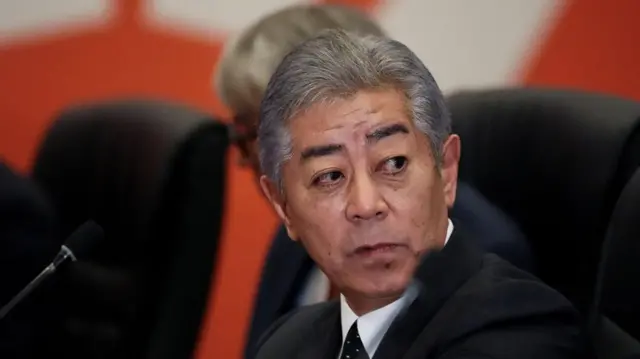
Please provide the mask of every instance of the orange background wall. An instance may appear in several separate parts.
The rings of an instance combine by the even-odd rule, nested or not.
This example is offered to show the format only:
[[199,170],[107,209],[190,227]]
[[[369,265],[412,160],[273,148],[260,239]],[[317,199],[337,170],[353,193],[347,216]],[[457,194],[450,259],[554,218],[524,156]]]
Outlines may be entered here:
[[540,43],[540,47],[525,64],[522,71],[522,82],[529,85],[540,85],[576,88],[609,93],[640,100],[640,23],[637,18],[640,14],[640,1],[632,0],[571,0],[567,5],[548,34]]
[[[227,115],[211,90],[211,75],[226,36],[222,34],[212,37],[185,37],[162,28],[149,26],[140,20],[142,0],[119,0],[112,21],[82,31],[27,38],[0,49],[0,156],[21,171],[28,173],[36,146],[57,110],[74,103],[131,95],[147,95],[186,103],[221,116]],[[515,81],[527,84],[582,88],[609,92],[640,100],[640,27],[637,17],[640,12],[640,3],[636,0],[575,0],[567,2],[547,33],[532,48],[530,56],[524,60]],[[197,354],[197,358],[240,358],[251,307],[264,254],[276,223],[275,218],[260,198],[249,174],[232,166],[229,173],[229,201],[219,267]],[[374,11],[378,1],[358,0],[330,2],[349,3]],[[482,64],[475,64],[481,72]]]

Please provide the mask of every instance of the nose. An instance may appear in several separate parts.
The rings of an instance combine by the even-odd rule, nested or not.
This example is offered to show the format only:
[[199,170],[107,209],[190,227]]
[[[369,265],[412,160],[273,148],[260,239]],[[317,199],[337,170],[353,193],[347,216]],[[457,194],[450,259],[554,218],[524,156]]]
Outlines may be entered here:
[[374,181],[368,173],[354,176],[349,188],[348,201],[346,209],[346,215],[348,219],[353,222],[360,222],[372,219],[384,219],[388,214],[389,208]]

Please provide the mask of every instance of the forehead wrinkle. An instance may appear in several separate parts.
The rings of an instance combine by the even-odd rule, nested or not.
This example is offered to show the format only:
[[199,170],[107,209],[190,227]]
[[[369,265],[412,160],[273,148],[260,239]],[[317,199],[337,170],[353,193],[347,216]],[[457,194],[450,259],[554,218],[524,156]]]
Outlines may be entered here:
[[[373,128],[388,119],[386,115],[382,116],[384,109],[389,107],[389,101],[376,99],[367,99],[360,101],[356,98],[350,98],[329,102],[332,104],[328,106],[326,102],[316,103],[302,112],[295,117],[300,118],[314,113],[321,118],[321,122],[314,126],[317,134],[339,131],[335,133],[337,143],[342,143],[349,138],[358,142],[366,143],[366,134]],[[291,122],[298,122],[293,117]],[[350,129],[349,133],[344,132],[346,129]]]
[[[355,120],[355,123],[351,126],[356,129],[366,124],[370,119],[368,118],[360,118]],[[364,110],[359,108],[352,110],[338,116],[340,119],[344,119],[358,112]],[[340,122],[328,128],[327,130],[332,130],[339,129],[343,128],[347,126],[344,122]],[[378,111],[366,111],[365,113],[356,115],[359,117],[366,116],[374,113]]]
[[[357,99],[354,98],[358,95],[352,97],[335,99],[334,101],[323,101],[312,106],[305,111],[307,113],[315,110],[319,110],[322,106],[326,106],[330,107],[334,106],[338,106],[335,115],[340,119],[350,116],[358,112],[363,112],[357,115],[359,117],[379,113],[382,107],[384,107],[385,103],[372,103],[368,101],[364,103],[358,103]],[[345,126],[343,123],[338,123],[326,129],[328,130],[339,129]],[[360,119],[353,127],[360,127],[367,119]],[[329,114],[321,110],[324,114],[325,120],[328,120]]]

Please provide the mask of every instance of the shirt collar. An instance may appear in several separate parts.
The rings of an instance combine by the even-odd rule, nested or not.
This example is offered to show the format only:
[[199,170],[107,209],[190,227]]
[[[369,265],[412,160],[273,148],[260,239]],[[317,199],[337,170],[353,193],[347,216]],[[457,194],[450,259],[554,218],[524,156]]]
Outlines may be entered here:
[[[417,283],[413,282],[399,299],[383,307],[359,317],[352,311],[343,295],[340,296],[341,324],[343,344],[350,328],[356,320],[359,334],[365,349],[370,358],[374,356],[376,350],[393,321],[401,311],[409,306],[417,296],[419,291]],[[448,241],[453,231],[453,224],[449,218],[445,242],[445,246]]]

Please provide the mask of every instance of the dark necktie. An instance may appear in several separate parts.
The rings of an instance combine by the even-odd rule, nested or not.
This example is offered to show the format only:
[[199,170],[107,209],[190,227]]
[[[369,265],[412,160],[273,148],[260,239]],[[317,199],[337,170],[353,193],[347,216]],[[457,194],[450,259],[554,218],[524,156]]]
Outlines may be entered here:
[[359,335],[357,327],[357,320],[352,325],[346,337],[343,347],[342,354],[340,359],[370,359],[364,347]]

